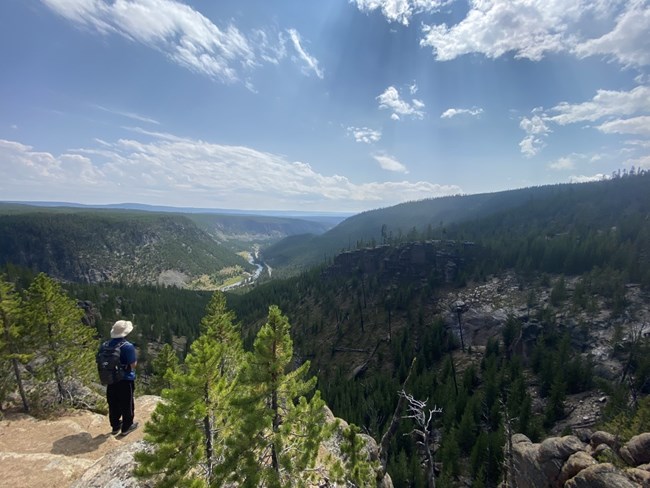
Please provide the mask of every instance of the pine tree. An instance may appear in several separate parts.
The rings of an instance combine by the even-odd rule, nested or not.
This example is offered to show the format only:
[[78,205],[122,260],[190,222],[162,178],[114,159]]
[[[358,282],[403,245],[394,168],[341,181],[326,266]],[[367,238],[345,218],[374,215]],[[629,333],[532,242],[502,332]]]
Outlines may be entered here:
[[174,373],[179,373],[179,358],[170,344],[165,344],[161,349],[157,356],[153,360],[151,364],[153,372],[149,386],[149,391],[151,394],[160,395],[165,388],[169,389],[172,386],[171,379]]
[[36,377],[43,381],[54,380],[57,387],[58,401],[61,402],[68,398],[70,393],[66,383],[73,379],[78,380],[85,384],[89,382],[95,372],[94,356],[97,350],[97,343],[93,329],[80,322],[84,312],[76,306],[76,302],[67,296],[58,283],[41,272],[32,282],[28,288],[24,305],[24,319],[31,334],[35,337],[37,350],[46,360],[41,364],[36,366]]
[[242,380],[247,391],[239,406],[242,420],[241,428],[229,449],[230,458],[225,470],[225,476],[237,480],[243,487],[282,487],[305,486],[316,476],[314,467],[319,445],[325,433],[324,424],[324,404],[317,390],[310,401],[305,397],[315,387],[316,377],[306,379],[310,362],[306,362],[295,370],[290,371],[293,352],[289,321],[276,306],[270,306],[267,323],[261,328],[254,342],[254,351],[250,355]]
[[219,291],[213,295],[201,324],[202,333],[192,345],[185,362],[187,374],[175,373],[168,374],[172,387],[163,391],[163,399],[152,415],[152,419],[145,427],[146,439],[154,445],[154,451],[137,453],[136,458],[139,464],[135,474],[141,477],[158,476],[157,487],[219,486],[216,475],[225,455],[226,440],[233,435],[239,421],[232,411],[231,401],[237,397],[237,377],[242,365],[243,348],[238,328],[233,322],[234,314],[226,309],[225,299]]
[[[16,384],[18,388],[25,412],[29,412],[29,406],[22,379],[19,363],[27,360],[29,355],[20,353],[20,346],[25,340],[23,327],[19,320],[19,314],[21,303],[20,298],[12,284],[4,280],[4,277],[0,277],[0,358],[3,362],[8,361],[11,365]],[[0,407],[4,397],[4,393],[0,397]]]
[[360,435],[360,430],[358,426],[351,424],[342,430],[342,441],[340,447],[343,458],[343,463],[334,466],[332,479],[338,483],[342,483],[346,486],[353,488],[360,488],[376,486],[375,474],[376,468],[368,458],[368,454],[363,450],[364,444],[363,439]]

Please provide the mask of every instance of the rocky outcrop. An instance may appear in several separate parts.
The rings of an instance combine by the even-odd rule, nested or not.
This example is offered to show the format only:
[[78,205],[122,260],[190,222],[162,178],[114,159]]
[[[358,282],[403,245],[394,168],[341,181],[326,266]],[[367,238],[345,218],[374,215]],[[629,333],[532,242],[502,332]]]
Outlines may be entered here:
[[[14,488],[32,488],[45,486],[49,488],[66,488],[89,472],[93,472],[110,460],[127,467],[135,445],[142,440],[143,430],[139,429],[125,437],[115,437],[110,434],[111,429],[106,415],[80,410],[62,414],[50,420],[38,420],[26,414],[7,414],[4,420],[0,421],[0,471],[3,475],[0,484]],[[160,399],[154,396],[141,396],[136,399],[136,419],[143,424],[147,421]],[[81,484],[77,486],[125,487],[134,488],[142,485],[132,484],[125,484],[126,474],[116,482],[109,481],[103,484]]]
[[[133,470],[135,466],[134,453],[152,448],[143,438],[144,429],[140,428],[125,437],[111,436],[107,416],[85,411],[74,411],[61,415],[53,420],[38,420],[26,414],[10,414],[0,422],[0,470],[2,474],[0,485],[15,488],[32,488],[45,486],[49,488],[152,488],[155,483],[150,480],[141,480],[134,477]],[[328,408],[325,413],[327,423],[337,423],[332,436],[322,444],[321,454],[323,459],[343,460],[340,447],[343,429],[348,425],[344,420],[336,419]],[[146,395],[136,398],[136,418],[142,426],[149,420],[157,404],[161,401],[159,397]],[[365,445],[363,451],[370,461],[377,462],[379,458],[379,448],[374,439],[361,433]],[[390,476],[386,474],[377,488],[394,488]]]
[[632,481],[620,470],[610,463],[603,463],[591,466],[581,471],[573,478],[567,481],[564,487],[567,488],[638,488],[640,485]]
[[586,450],[586,446],[576,436],[567,436],[560,438],[550,438],[545,440],[540,444],[534,444],[527,437],[517,433],[513,438],[513,455],[516,486],[523,486],[539,488],[548,488],[560,486],[561,474],[566,461],[574,454]]
[[137,452],[142,451],[148,448],[148,444],[141,440],[126,445],[122,448],[111,451],[102,457],[83,473],[81,477],[70,485],[70,488],[153,488],[154,483],[146,480],[139,480],[133,476],[132,471],[135,466],[134,455]]
[[324,276],[349,276],[360,271],[367,274],[377,275],[381,282],[395,281],[416,284],[425,282],[429,277],[434,276],[445,282],[450,283],[454,281],[468,260],[475,259],[480,249],[472,243],[455,241],[427,241],[425,242],[412,242],[397,246],[384,245],[352,251],[343,252],[336,256],[332,265],[324,271]]
[[[514,464],[513,469],[514,485],[534,488],[627,488],[650,487],[650,433],[641,434],[632,438],[619,449],[619,444],[615,436],[603,431],[597,431],[591,435],[587,442],[583,442],[575,436],[551,437],[540,443],[533,443],[523,434],[515,434],[512,438]],[[616,465],[609,462],[598,463],[598,459],[612,460]],[[624,460],[631,467],[625,468],[619,467]]]
[[631,466],[636,466],[647,463],[650,463],[650,433],[643,433],[633,437],[620,449],[620,456]]

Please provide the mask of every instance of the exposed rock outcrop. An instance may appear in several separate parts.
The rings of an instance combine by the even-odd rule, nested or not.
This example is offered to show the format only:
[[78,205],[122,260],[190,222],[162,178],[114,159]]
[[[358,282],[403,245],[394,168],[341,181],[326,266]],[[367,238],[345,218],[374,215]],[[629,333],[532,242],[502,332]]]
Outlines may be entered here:
[[[514,469],[513,469],[514,486],[532,488],[627,488],[650,487],[650,463],[650,433],[645,433],[634,437],[619,449],[619,444],[615,436],[603,431],[597,431],[590,436],[589,442],[583,442],[575,436],[551,437],[538,444],[532,442],[523,434],[516,434],[512,437]],[[627,468],[619,467],[624,459],[631,467]],[[598,459],[612,460],[616,465],[609,462],[598,463]]]
[[567,481],[564,487],[567,488],[638,488],[640,485],[632,481],[620,470],[610,463],[603,463],[591,466],[581,471],[573,478]]
[[633,437],[620,449],[620,456],[631,466],[636,466],[647,463],[650,463],[650,433],[643,433]]

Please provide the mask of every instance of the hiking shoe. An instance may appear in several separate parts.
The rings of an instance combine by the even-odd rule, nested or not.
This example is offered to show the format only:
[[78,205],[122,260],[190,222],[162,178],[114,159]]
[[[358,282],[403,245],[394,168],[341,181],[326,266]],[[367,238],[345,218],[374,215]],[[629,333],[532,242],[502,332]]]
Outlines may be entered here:
[[120,433],[122,424],[120,421],[120,424],[115,428],[111,431],[111,435],[116,435]]
[[125,430],[122,431],[120,435],[121,436],[125,436],[127,435],[138,428],[138,422],[135,422]]

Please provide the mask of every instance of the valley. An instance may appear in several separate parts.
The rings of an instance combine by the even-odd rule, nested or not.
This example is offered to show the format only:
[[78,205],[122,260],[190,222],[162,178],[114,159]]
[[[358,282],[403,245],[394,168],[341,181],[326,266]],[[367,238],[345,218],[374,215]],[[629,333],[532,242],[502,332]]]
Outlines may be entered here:
[[[44,271],[63,282],[65,290],[84,310],[84,322],[104,337],[115,319],[128,316],[138,325],[132,334],[141,354],[139,389],[157,395],[153,386],[161,374],[154,364],[167,344],[182,362],[205,335],[204,313],[215,288],[220,287],[241,331],[242,348],[253,353],[271,306],[277,305],[291,325],[292,351],[291,369],[307,367],[329,409],[380,443],[398,415],[402,391],[441,410],[430,426],[432,436],[426,445],[435,463],[429,466],[440,486],[497,486],[506,476],[508,431],[522,436],[512,451],[522,464],[548,439],[570,435],[582,440],[570,449],[585,451],[594,433],[604,428],[623,443],[650,429],[644,417],[650,391],[650,174],[641,173],[607,181],[411,203],[355,216],[318,235],[292,234],[281,238],[268,222],[229,224],[233,237],[186,216],[151,214],[90,213],[65,210],[0,214],[5,274],[20,289],[26,287],[36,271]],[[380,450],[394,486],[426,486],[426,453],[412,441],[413,419],[403,418]],[[622,477],[624,461],[614,453],[609,459]],[[245,244],[253,251],[233,253]],[[89,269],[115,270],[91,275]],[[119,266],[119,261],[130,263],[128,272]],[[422,216],[410,221],[405,215]]]

